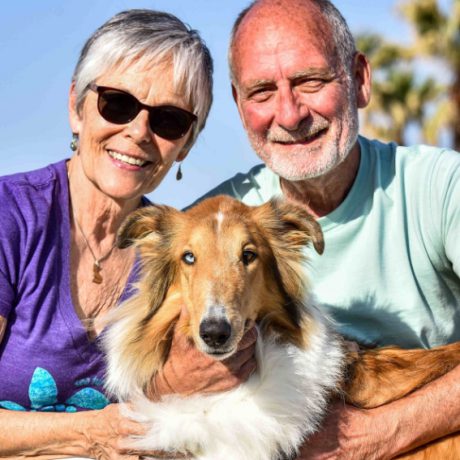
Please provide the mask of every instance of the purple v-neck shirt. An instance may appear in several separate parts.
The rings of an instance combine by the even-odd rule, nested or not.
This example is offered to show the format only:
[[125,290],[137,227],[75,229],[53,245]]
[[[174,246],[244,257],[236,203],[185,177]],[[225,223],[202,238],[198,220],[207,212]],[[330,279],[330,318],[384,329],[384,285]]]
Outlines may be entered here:
[[[69,193],[65,160],[39,170],[0,178],[0,315],[7,317],[7,327],[0,349],[0,408],[19,410],[60,411],[72,412],[82,410],[103,408],[109,401],[104,393],[103,382],[105,368],[103,356],[98,341],[90,342],[72,303],[70,285],[70,240]],[[134,269],[129,278],[127,287],[133,282]],[[121,300],[128,296],[126,287]]]

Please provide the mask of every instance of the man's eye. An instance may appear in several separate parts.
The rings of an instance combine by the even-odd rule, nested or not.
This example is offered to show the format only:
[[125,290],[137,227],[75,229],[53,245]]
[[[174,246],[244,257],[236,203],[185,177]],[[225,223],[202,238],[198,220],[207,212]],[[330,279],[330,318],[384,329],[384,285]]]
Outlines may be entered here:
[[251,91],[248,95],[248,99],[252,101],[259,102],[263,102],[269,99],[273,93],[273,90],[272,90],[268,88],[261,88]]
[[327,80],[319,78],[312,78],[301,82],[296,85],[296,87],[299,91],[306,92],[315,92],[319,90],[325,86],[328,82]]

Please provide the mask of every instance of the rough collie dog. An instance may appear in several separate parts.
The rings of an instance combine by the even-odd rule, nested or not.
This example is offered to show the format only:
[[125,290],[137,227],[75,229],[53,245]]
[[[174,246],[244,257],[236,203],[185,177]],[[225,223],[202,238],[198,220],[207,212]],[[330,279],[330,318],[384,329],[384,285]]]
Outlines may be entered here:
[[[119,232],[119,247],[135,244],[141,254],[142,272],[135,294],[112,313],[104,339],[108,362],[107,387],[120,401],[132,401],[134,409],[132,416],[150,423],[149,433],[135,442],[138,448],[179,452],[199,460],[272,460],[293,456],[304,439],[318,428],[330,398],[340,393],[352,403],[365,407],[373,407],[398,398],[442,374],[460,362],[460,347],[451,345],[434,351],[386,349],[361,353],[346,352],[341,339],[333,330],[326,316],[312,303],[305,277],[305,246],[311,243],[320,254],[324,250],[321,228],[308,213],[291,204],[275,200],[258,207],[250,207],[228,197],[221,196],[206,200],[185,212],[165,206],[153,206],[140,209],[130,216]],[[235,352],[248,324],[256,321],[259,331],[256,355],[258,368],[247,382],[232,390],[218,394],[183,397],[173,394],[153,403],[145,397],[143,391],[164,363],[168,354],[174,326],[184,305],[191,318],[184,332],[198,349],[220,361]],[[345,385],[345,375],[353,376]],[[414,366],[422,360],[421,370]]]

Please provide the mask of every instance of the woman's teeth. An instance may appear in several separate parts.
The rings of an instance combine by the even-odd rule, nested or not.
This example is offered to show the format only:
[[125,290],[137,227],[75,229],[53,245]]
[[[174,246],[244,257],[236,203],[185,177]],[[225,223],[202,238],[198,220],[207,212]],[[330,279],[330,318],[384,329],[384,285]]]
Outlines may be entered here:
[[131,165],[139,166],[140,167],[144,166],[144,165],[148,162],[143,160],[128,156],[128,155],[123,154],[113,151],[108,151],[109,155],[113,158],[119,161],[121,161]]

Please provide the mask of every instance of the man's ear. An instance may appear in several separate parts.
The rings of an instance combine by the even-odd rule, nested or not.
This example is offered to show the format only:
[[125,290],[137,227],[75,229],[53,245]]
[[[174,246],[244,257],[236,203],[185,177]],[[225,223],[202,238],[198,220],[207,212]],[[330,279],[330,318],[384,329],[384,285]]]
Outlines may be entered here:
[[72,82],[70,87],[69,94],[68,108],[69,112],[69,119],[72,132],[77,134],[80,133],[82,121],[77,107],[77,96],[75,86],[75,82]]
[[371,87],[371,69],[370,64],[366,56],[362,52],[357,52],[354,57],[353,64],[353,80],[355,85],[356,93],[356,100],[358,108],[364,108],[368,105],[370,101]]
[[237,90],[234,84],[232,82],[231,86],[233,99],[236,104],[238,105],[238,95]]

